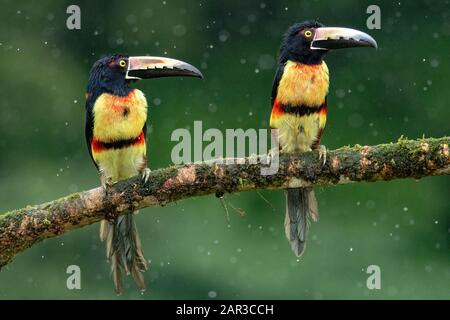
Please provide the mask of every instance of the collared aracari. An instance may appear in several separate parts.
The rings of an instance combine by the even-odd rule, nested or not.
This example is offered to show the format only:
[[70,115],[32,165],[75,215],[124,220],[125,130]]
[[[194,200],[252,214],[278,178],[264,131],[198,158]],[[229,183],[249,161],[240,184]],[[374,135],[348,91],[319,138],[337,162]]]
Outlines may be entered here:
[[[100,173],[102,186],[107,189],[110,184],[126,178],[140,174],[146,182],[149,177],[149,169],[147,168],[146,151],[147,100],[141,91],[130,87],[130,83],[142,79],[173,76],[190,76],[203,78],[201,72],[196,68],[184,62],[169,58],[144,56],[140,57],[132,57],[125,55],[112,55],[98,60],[91,69],[86,94],[86,123],[85,132],[89,153]],[[142,272],[147,271],[147,262],[143,255],[142,247],[133,217],[133,212],[115,218],[101,221],[100,237],[102,241],[106,240],[106,253],[111,266],[115,289],[118,294],[122,292],[122,283],[121,276],[122,272],[132,275],[141,291],[146,289]]]
[[[297,153],[318,149],[320,157],[324,165],[326,161],[326,148],[320,145],[320,140],[326,123],[327,107],[327,97],[329,85],[329,73],[327,65],[323,60],[325,54],[332,49],[356,47],[377,47],[376,41],[370,36],[360,31],[348,28],[326,27],[317,21],[308,21],[295,24],[289,28],[285,34],[279,51],[278,66],[274,80],[271,98],[272,110],[270,120],[270,127],[278,130],[277,134],[281,153]],[[296,256],[300,257],[304,251],[310,220],[317,221],[319,213],[316,198],[312,188],[293,188],[286,190],[286,200],[285,233]]]

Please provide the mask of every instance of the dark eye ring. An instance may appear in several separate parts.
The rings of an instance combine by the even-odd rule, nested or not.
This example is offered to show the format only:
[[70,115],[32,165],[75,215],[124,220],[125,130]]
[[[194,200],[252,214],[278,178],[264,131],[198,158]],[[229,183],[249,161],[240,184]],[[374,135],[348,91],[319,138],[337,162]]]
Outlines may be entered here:
[[122,59],[122,60],[119,61],[119,66],[123,68],[124,67],[126,66],[126,61]]
[[304,35],[309,38],[310,37],[312,36],[312,31],[308,30],[304,32]]

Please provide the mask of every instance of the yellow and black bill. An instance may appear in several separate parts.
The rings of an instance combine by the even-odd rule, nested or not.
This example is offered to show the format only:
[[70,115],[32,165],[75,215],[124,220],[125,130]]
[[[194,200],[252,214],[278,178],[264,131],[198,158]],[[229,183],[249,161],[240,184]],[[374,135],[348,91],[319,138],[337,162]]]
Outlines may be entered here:
[[179,76],[204,78],[203,77],[202,73],[195,67],[183,61],[165,57],[141,56],[130,56],[128,59],[128,66],[126,74],[126,79],[135,80],[155,78]]
[[314,37],[311,43],[310,49],[324,50],[339,49],[343,48],[360,47],[370,47],[377,48],[377,43],[374,38],[367,34],[361,31],[349,28],[335,27],[320,27],[315,29],[314,33]]

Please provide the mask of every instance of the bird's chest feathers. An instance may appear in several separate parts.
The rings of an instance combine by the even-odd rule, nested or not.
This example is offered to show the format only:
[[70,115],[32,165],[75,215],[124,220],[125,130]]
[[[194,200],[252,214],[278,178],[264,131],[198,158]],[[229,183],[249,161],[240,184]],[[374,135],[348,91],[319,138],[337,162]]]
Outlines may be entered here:
[[138,137],[142,130],[147,118],[147,104],[145,96],[140,90],[134,89],[126,96],[121,97],[106,93],[101,94],[97,99],[93,107],[94,123],[93,133],[95,138],[103,142],[109,142],[130,139]]
[[288,61],[285,66],[283,74],[280,80],[276,99],[283,105],[296,106],[301,106],[318,107],[322,105],[328,92],[329,84],[329,72],[325,61],[317,65],[307,65]]

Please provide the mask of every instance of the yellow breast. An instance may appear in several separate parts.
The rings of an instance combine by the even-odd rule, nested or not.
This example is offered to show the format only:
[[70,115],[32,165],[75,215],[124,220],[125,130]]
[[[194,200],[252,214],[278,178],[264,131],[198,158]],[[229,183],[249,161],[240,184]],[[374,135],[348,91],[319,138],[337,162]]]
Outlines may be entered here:
[[310,115],[300,117],[295,115],[287,114],[284,115],[277,120],[278,138],[279,138],[280,150],[283,153],[293,153],[310,151],[312,146],[317,139],[319,131],[321,127],[321,115],[318,113],[314,113]]
[[147,118],[147,102],[145,96],[140,90],[134,89],[127,96],[121,97],[106,93],[101,94],[97,99],[93,107],[94,119],[94,123],[93,134],[95,138],[103,142],[109,142],[121,140],[131,139],[140,135]]
[[109,178],[114,182],[136,175],[144,168],[146,167],[146,145],[144,142],[143,144],[135,145],[120,149],[113,149],[102,151],[104,152],[93,153],[94,160],[97,164],[101,173],[104,177]]
[[292,61],[288,61],[285,66],[283,75],[279,83],[277,95],[276,99],[283,105],[300,106],[321,106],[323,103],[328,92],[329,84],[329,73],[327,65],[324,61],[320,64],[316,65],[309,65],[297,63]]

